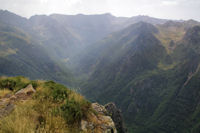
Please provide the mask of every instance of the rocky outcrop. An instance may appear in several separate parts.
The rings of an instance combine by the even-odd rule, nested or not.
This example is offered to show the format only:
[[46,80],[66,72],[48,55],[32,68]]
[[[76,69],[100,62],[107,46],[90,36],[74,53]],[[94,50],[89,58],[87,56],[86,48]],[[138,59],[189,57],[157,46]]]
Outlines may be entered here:
[[92,103],[92,108],[97,112],[100,114],[105,115],[109,114],[108,113],[104,106],[97,103]]
[[126,130],[124,126],[122,115],[121,111],[116,107],[114,103],[109,103],[104,106],[97,103],[92,103],[92,108],[96,113],[92,114],[91,119],[92,117],[92,121],[84,120],[81,121],[81,128],[84,132],[99,133],[126,133]]
[[0,118],[8,114],[12,111],[14,110],[15,106],[15,102],[23,100],[26,100],[31,97],[32,94],[35,93],[35,90],[31,84],[27,86],[27,87],[20,90],[13,95],[11,94],[7,94],[2,98],[0,100]]
[[115,125],[111,117],[107,115],[109,114],[108,113],[104,106],[101,105],[97,103],[92,103],[92,109],[93,109],[95,113],[91,114],[90,119],[91,120],[82,120],[81,123],[81,128],[84,132],[91,133],[117,133],[117,131],[115,127]]
[[15,93],[16,96],[23,95],[30,95],[35,92],[35,90],[32,85],[33,84],[29,84],[27,87],[22,89]]
[[1,99],[0,102],[0,118],[10,113],[14,108],[15,107],[13,103],[12,103],[7,99]]
[[[80,127],[83,132],[86,133],[124,133],[123,123],[122,120],[121,113],[116,107],[113,103],[108,104],[105,106],[101,105],[97,103],[92,103],[91,108],[92,106],[92,111],[89,111],[87,118],[82,119],[80,123]],[[26,87],[18,91],[14,94],[11,93],[7,94],[0,99],[0,118],[5,116],[12,112],[15,108],[17,102],[21,101],[23,102],[32,98],[32,94],[36,92],[32,85],[31,84]]]
[[126,130],[124,126],[122,115],[121,110],[118,109],[114,103],[109,103],[105,105],[105,108],[107,111],[111,116],[111,117],[115,124],[116,130],[117,128],[118,133],[126,133]]

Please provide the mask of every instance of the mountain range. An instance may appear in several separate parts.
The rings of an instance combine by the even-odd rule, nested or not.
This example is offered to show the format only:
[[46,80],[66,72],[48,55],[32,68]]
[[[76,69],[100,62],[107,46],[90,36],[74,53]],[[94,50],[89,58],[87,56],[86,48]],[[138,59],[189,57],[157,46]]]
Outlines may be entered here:
[[129,18],[125,17],[115,17],[110,14],[90,15],[85,15],[81,14],[75,15],[71,15],[53,14],[48,16],[44,15],[39,15],[33,16],[27,19],[10,12],[1,10],[0,15],[0,74],[9,76],[18,75],[23,75],[34,79],[38,78],[55,80],[69,86],[74,87],[91,101],[102,103],[114,102],[122,111],[128,132],[139,133],[196,133],[200,132],[200,121],[199,117],[200,113],[200,83],[199,79],[200,75],[200,22],[193,20],[171,20],[154,18],[147,16],[137,16]]
[[96,49],[98,51],[91,51],[92,55],[96,54],[93,60],[94,62],[84,67],[85,72],[91,72],[86,82],[82,84],[82,93],[92,100],[104,103],[110,101],[114,101],[122,110],[125,119],[130,127],[132,127],[132,132],[140,133],[151,132],[153,133],[158,132],[170,133],[171,132],[195,132],[199,131],[199,126],[195,125],[198,120],[197,116],[198,112],[199,82],[198,78],[199,72],[199,40],[200,26],[195,26],[187,29],[185,34],[177,40],[170,40],[168,45],[166,45],[162,38],[158,38],[161,33],[157,27],[147,23],[142,22],[133,25],[119,32],[112,34],[112,37],[107,37]]

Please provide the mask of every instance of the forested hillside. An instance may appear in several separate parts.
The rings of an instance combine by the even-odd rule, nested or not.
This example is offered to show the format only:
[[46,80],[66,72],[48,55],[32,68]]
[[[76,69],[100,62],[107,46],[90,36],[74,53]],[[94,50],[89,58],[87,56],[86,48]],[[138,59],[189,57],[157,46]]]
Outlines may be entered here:
[[[7,11],[0,10],[0,76],[9,76],[22,75],[34,79],[40,79],[53,80],[67,85],[81,93],[92,102],[98,102],[102,104],[113,102],[121,109],[128,132],[139,133],[196,133],[200,132],[200,120],[199,116],[200,112],[199,108],[200,98],[200,22],[193,20],[173,20],[153,18],[148,16],[120,17],[116,17],[110,14],[88,15],[79,14],[77,15],[64,15],[60,14],[42,15],[36,15],[27,19]],[[50,82],[37,82],[39,85],[54,84]]]

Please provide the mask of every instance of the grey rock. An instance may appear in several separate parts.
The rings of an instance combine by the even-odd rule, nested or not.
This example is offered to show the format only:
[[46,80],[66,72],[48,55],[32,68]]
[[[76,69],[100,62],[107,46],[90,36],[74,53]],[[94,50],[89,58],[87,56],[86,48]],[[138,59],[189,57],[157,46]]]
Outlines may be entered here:
[[32,84],[29,84],[27,87],[22,89],[15,93],[17,94],[14,95],[22,95],[20,94],[31,95],[33,93],[35,93],[35,89],[33,88]]
[[81,130],[85,132],[87,132],[87,128],[88,122],[84,120],[81,120]]
[[127,132],[123,122],[123,119],[122,114],[120,109],[118,109],[114,103],[109,103],[105,105],[105,107],[107,111],[111,116],[112,120],[114,121],[115,125],[116,128],[118,133],[125,133]]
[[4,108],[0,108],[0,118],[5,116],[14,110],[15,107],[14,104],[10,103],[5,103]]
[[92,103],[92,107],[96,112],[100,114],[105,115],[107,114],[107,111],[104,106],[97,103]]

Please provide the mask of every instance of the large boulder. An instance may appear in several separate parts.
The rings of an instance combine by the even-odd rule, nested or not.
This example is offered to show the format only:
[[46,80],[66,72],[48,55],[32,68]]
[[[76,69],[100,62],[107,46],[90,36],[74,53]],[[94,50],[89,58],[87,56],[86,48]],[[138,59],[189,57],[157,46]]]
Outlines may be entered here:
[[108,112],[107,111],[104,106],[97,103],[92,103],[92,107],[96,112],[100,114],[107,115]]
[[122,115],[121,110],[117,108],[115,104],[113,103],[109,103],[105,105],[105,108],[109,114],[110,114],[113,121],[114,121],[115,125],[116,128],[118,133],[126,133],[126,128],[124,126]]
[[35,93],[35,90],[31,84],[28,85],[28,86],[20,90],[13,95],[9,93],[10,94],[6,94],[3,98],[0,98],[0,118],[5,116],[14,110],[15,106],[15,102],[22,100],[26,100],[26,99],[30,98],[31,94]]
[[22,98],[26,99],[27,98],[32,94],[36,92],[32,85],[33,84],[29,84],[28,86],[22,89],[15,93],[15,96],[18,98]]
[[92,109],[96,112],[91,114],[90,113],[90,118],[92,119],[82,120],[81,121],[81,128],[83,132],[94,133],[117,133],[117,131],[115,127],[115,125],[111,117],[107,115],[109,114],[108,113],[105,108],[105,107],[97,103],[92,103]]

